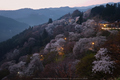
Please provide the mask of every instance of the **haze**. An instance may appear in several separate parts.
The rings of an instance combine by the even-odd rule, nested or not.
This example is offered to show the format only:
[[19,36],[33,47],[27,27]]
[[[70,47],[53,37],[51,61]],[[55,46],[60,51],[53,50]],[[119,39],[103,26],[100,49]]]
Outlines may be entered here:
[[65,7],[63,6],[76,7],[87,6],[92,5],[105,3],[110,2],[119,2],[120,0],[0,0],[0,10],[14,10],[22,8],[29,8],[38,9],[43,8],[58,7]]

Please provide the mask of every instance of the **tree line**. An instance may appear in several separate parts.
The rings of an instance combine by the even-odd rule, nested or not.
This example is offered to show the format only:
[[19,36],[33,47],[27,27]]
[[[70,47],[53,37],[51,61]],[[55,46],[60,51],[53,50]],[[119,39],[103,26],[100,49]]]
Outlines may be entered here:
[[119,20],[120,18],[120,14],[119,16],[120,12],[120,3],[116,3],[112,4],[106,4],[105,6],[103,5],[97,6],[93,8],[92,7],[91,13],[91,17],[94,17],[98,15],[101,17],[102,17],[102,19],[112,22],[113,21]]

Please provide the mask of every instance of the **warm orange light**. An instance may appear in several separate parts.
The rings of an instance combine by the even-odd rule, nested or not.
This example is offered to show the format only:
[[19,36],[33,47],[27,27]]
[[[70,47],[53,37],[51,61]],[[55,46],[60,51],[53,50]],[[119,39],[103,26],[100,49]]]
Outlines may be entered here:
[[44,59],[45,58],[41,58],[40,61],[43,61]]
[[104,27],[106,27],[106,24],[104,24]]
[[62,52],[58,52],[60,56],[61,56],[65,54]]
[[43,55],[40,56],[43,57]]
[[40,59],[42,62],[44,59],[43,55],[39,55],[41,56]]
[[65,49],[61,47],[62,51],[63,50]]
[[92,48],[89,48],[89,50],[92,50]]
[[92,46],[93,45],[96,43],[92,42]]
[[64,40],[67,40],[67,38],[64,38]]

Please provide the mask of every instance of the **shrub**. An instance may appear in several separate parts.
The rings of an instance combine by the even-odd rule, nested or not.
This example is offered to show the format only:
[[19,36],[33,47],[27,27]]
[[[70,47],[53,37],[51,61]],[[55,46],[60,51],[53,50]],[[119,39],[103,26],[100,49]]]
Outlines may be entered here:
[[92,77],[92,73],[93,75],[92,70],[92,66],[93,64],[92,63],[95,59],[94,54],[88,54],[87,56],[83,57],[80,61],[76,66],[76,72],[79,77],[82,78],[86,77],[90,80]]
[[48,63],[55,62],[58,57],[58,56],[57,52],[53,51],[54,52],[51,52],[46,55],[45,56],[43,61],[43,65],[50,64]]

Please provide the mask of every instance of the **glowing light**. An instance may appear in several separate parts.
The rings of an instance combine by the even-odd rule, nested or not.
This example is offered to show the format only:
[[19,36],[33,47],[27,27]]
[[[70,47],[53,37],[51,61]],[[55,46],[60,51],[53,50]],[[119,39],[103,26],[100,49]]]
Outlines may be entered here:
[[89,48],[89,50],[94,50],[91,48]]
[[93,45],[96,43],[92,42],[92,46]]
[[40,60],[41,61],[45,60],[44,59],[43,55],[41,55]]
[[59,51],[63,51],[65,49],[62,47],[56,49]]
[[45,58],[41,58],[40,61],[43,61],[44,59]]
[[64,40],[67,40],[67,38],[64,38]]
[[102,27],[103,30],[107,30],[114,29],[120,29],[120,28],[104,28]]
[[106,27],[106,24],[104,24],[104,27]]
[[65,49],[61,47],[62,51],[63,50]]
[[61,56],[65,54],[62,52],[58,52],[60,56]]
[[19,75],[19,72],[18,73]]
[[40,56],[43,57],[43,55]]

